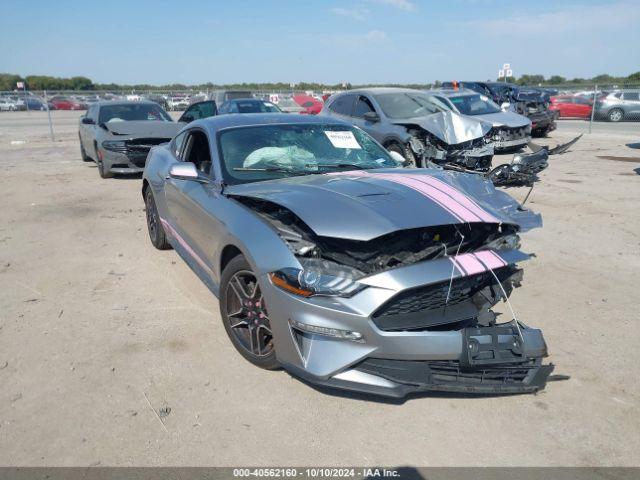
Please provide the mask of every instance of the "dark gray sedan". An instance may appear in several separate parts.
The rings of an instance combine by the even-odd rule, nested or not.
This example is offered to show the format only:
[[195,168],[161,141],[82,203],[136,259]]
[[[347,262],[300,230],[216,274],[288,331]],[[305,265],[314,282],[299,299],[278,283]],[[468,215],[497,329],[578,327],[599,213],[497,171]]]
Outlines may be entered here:
[[101,178],[108,178],[116,174],[142,173],[149,150],[152,146],[170,141],[183,125],[173,121],[167,112],[155,102],[147,101],[111,101],[107,102],[97,102],[90,106],[86,114],[80,118],[79,133],[81,156],[84,161],[96,161]]
[[149,236],[155,248],[173,248],[218,298],[222,321],[232,343],[242,356],[259,367],[270,369],[281,367],[316,384],[393,396],[424,390],[490,394],[533,392],[543,388],[553,366],[541,363],[547,352],[541,331],[523,324],[516,317],[501,323],[491,307],[506,298],[522,281],[520,263],[529,257],[520,248],[519,232],[541,225],[538,217],[478,175],[431,169],[402,169],[385,149],[361,129],[335,119],[275,113],[222,115],[190,123],[167,145],[152,147],[143,177],[142,193],[146,206]]
[[491,123],[481,121],[450,111],[436,103],[422,91],[402,88],[369,88],[349,91],[333,95],[326,102],[321,115],[331,116],[346,120],[363,129],[390,151],[402,155],[408,163],[417,166],[425,166],[428,161],[443,164],[454,164],[459,167],[480,171],[489,171],[494,150],[489,133],[492,127]]

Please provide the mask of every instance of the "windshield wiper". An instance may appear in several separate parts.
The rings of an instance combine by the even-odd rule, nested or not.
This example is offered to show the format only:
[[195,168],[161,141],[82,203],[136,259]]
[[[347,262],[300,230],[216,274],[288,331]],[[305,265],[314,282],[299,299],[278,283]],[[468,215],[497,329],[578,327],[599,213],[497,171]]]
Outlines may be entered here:
[[334,163],[336,164],[330,163],[332,164],[306,164],[307,167],[330,168],[352,168],[360,170],[374,168],[376,167],[366,167],[362,165],[358,164],[348,163]]
[[302,170],[297,170],[284,167],[265,167],[261,168],[245,167],[237,167],[232,169],[234,171],[257,172],[278,172],[298,174],[306,174],[315,173],[310,171]]

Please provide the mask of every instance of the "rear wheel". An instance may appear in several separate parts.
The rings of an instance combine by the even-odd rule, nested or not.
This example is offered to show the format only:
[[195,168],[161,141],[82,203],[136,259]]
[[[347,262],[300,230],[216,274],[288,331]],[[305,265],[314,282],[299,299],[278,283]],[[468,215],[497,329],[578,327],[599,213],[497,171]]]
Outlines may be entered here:
[[608,114],[608,120],[612,122],[619,122],[623,119],[624,115],[624,112],[620,109],[615,108],[617,109],[612,109]]
[[152,243],[158,250],[166,250],[171,248],[171,245],[168,243],[164,229],[160,220],[151,188],[147,187],[145,195],[146,216],[149,236]]
[[220,307],[222,320],[226,331],[232,343],[238,352],[247,360],[260,368],[272,370],[279,367],[276,357],[273,336],[266,306],[256,277],[246,259],[239,254],[229,262],[222,273],[220,288]]

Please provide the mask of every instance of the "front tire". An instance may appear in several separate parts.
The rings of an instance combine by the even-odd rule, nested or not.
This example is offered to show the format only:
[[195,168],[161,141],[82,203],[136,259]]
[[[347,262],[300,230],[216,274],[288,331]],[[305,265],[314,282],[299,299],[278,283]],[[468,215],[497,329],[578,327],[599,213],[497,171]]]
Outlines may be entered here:
[[271,370],[279,368],[275,353],[274,341],[266,306],[256,277],[247,261],[242,255],[238,255],[229,262],[222,273],[220,287],[220,308],[222,321],[226,331],[233,345],[240,354],[251,363],[263,369]]
[[89,162],[93,160],[87,155],[83,145],[82,142],[81,137],[80,139],[80,149],[81,157],[82,161],[87,162]]
[[624,112],[620,109],[616,108],[609,111],[607,117],[610,122],[619,122],[623,120],[624,116]]
[[145,194],[145,206],[148,231],[150,239],[155,248],[162,250],[166,250],[171,249],[171,245],[167,241],[166,235],[157,210],[151,187],[147,187]]
[[409,148],[403,148],[400,144],[396,143],[391,143],[386,147],[389,152],[395,152],[401,155],[405,160],[407,162],[406,167],[417,167],[417,163],[415,157]]

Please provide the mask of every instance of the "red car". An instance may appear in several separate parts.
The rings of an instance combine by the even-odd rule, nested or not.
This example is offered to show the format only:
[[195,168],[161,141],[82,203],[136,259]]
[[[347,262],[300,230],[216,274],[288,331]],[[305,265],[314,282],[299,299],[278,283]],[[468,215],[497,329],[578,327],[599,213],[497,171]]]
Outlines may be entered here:
[[550,110],[558,112],[559,118],[590,118],[592,110],[592,103],[590,100],[577,96],[555,96],[551,98],[551,103],[549,107]]
[[294,95],[293,100],[300,106],[304,108],[304,111],[300,112],[302,114],[307,114],[314,115],[318,114],[322,110],[323,104],[322,102],[315,98],[307,95]]
[[55,96],[49,100],[50,105],[51,105],[57,110],[85,110],[87,106],[71,98],[62,96]]

